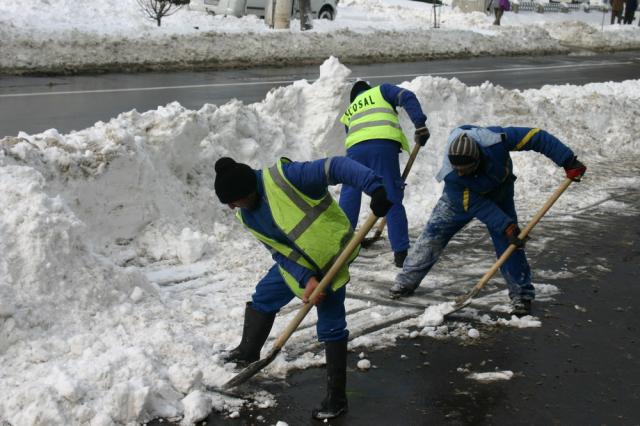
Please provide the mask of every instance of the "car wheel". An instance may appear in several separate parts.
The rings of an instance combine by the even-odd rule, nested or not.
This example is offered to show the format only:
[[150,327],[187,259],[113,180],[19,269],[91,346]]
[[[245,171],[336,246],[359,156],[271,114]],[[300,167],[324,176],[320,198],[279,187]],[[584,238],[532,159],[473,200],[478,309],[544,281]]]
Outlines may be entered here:
[[320,11],[318,15],[319,20],[320,19],[324,19],[333,20],[335,15],[334,16],[334,12],[332,8],[328,6],[324,6]]

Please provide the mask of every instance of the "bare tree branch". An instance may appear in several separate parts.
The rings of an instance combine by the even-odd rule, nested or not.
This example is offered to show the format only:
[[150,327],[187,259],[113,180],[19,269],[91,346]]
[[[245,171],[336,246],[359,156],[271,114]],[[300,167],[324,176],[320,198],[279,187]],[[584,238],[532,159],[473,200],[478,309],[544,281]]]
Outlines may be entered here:
[[182,8],[184,5],[189,4],[189,0],[136,0],[141,9],[148,18],[157,23],[157,26],[161,26],[161,21],[163,17],[172,15]]

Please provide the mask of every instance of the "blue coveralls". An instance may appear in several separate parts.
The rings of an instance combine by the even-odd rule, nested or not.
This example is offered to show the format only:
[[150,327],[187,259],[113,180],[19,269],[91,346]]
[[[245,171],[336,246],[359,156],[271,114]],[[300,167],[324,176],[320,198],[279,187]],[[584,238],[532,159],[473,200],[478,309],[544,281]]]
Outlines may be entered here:
[[[401,177],[399,164],[400,142],[384,139],[373,139],[357,143],[347,150],[348,157],[372,169],[377,175],[382,176],[388,199],[394,203],[386,216],[389,238],[392,249],[395,252],[407,250],[409,246],[408,227],[406,212],[402,203],[405,183]],[[403,107],[414,124],[416,128],[424,127],[427,119],[414,93],[394,85],[384,83],[380,86],[382,97],[395,108],[399,106]],[[354,229],[357,224],[361,203],[361,190],[345,184],[341,190],[339,204],[349,219]]]
[[[382,180],[369,169],[345,157],[334,157],[310,162],[295,162],[283,163],[283,170],[286,178],[299,190],[311,198],[322,198],[326,193],[328,185],[349,184],[370,194],[383,185]],[[319,280],[323,277],[318,272],[305,268],[277,252],[271,255],[276,263],[258,283],[252,296],[252,309],[267,314],[276,313],[295,296],[284,280],[278,269],[278,264],[295,277],[302,289],[313,275]],[[344,304],[346,285],[334,292],[330,287],[326,290],[326,297],[317,307],[318,320],[317,325],[318,340],[322,342],[343,340],[348,337]],[[293,246],[283,232],[275,225],[272,214],[266,201],[262,175],[262,171],[255,171],[258,183],[257,190],[260,200],[258,207],[254,210],[241,209],[242,218],[247,225],[260,233],[287,245]]]
[[[469,135],[479,143],[481,152],[481,163],[475,174],[467,176],[460,176],[451,169],[444,169],[440,176],[444,178],[445,184],[443,193],[436,205],[426,226],[410,251],[401,272],[396,276],[396,283],[406,288],[416,289],[437,260],[451,238],[471,220],[476,217],[487,226],[494,245],[496,256],[500,257],[510,243],[504,233],[507,226],[512,223],[517,223],[517,216],[514,204],[514,182],[516,178],[513,172],[509,151],[532,150],[543,154],[560,166],[566,165],[574,156],[573,152],[555,137],[543,130],[521,127],[489,127],[484,129],[476,126],[465,125],[453,131],[467,130]],[[524,250],[519,249],[512,254],[500,269],[507,283],[510,299],[532,300],[535,296],[534,288],[531,282],[531,274]],[[497,142],[484,144],[478,138],[496,138]],[[479,132],[474,137],[471,133],[475,131]]]

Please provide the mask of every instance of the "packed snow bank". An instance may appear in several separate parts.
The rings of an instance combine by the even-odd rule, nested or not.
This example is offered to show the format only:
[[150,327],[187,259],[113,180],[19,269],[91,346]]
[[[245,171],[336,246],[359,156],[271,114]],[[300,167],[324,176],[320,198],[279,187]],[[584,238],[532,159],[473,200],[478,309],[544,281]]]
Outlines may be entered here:
[[[144,113],[129,111],[106,123],[66,135],[53,131],[0,139],[0,391],[0,418],[15,424],[97,424],[143,422],[155,417],[183,417],[194,422],[210,405],[219,411],[236,412],[242,401],[207,392],[205,386],[219,386],[233,375],[232,367],[221,360],[220,353],[238,343],[245,303],[255,284],[271,264],[268,253],[238,226],[232,211],[219,204],[213,193],[213,163],[226,154],[257,168],[272,164],[280,155],[304,161],[343,153],[344,128],[337,119],[347,104],[350,71],[333,57],[320,68],[320,78],[312,84],[302,80],[270,92],[262,102],[249,105],[236,101],[191,111],[175,103]],[[465,123],[540,126],[566,141],[589,167],[587,177],[558,201],[553,210],[569,214],[606,199],[613,188],[638,186],[638,176],[625,176],[625,161],[638,162],[640,143],[634,130],[639,127],[640,81],[569,86],[548,86],[538,90],[512,91],[488,84],[471,88],[454,79],[423,77],[402,84],[416,93],[425,108],[432,137],[415,164],[408,182],[406,202],[411,227],[422,227],[442,188],[433,180],[442,158],[447,134],[454,126]],[[530,153],[514,153],[517,202],[522,217],[530,216],[563,179],[564,172],[543,156]],[[320,364],[323,358],[307,354],[291,362],[279,357],[264,373],[280,377],[286,370]],[[287,349],[304,354],[309,340],[297,348],[293,338]],[[408,135],[414,130],[403,111],[400,122]],[[314,339],[313,326],[301,334]],[[286,325],[280,319],[273,334]],[[380,331],[393,338],[394,329]]]
[[493,17],[477,12],[465,14],[446,5],[441,9],[440,28],[433,29],[433,10],[430,4],[405,0],[386,1],[374,0],[356,0],[340,4],[336,21],[318,20],[313,31],[300,32],[298,21],[293,21],[290,31],[270,30],[256,16],[236,17],[208,16],[205,12],[185,9],[164,19],[160,28],[143,16],[135,0],[105,0],[96,5],[94,1],[46,0],[27,0],[19,2],[1,2],[0,11],[0,73],[38,72],[61,73],[88,71],[163,69],[177,69],[317,63],[332,55],[344,61],[418,59],[455,56],[560,53],[572,49],[627,49],[640,48],[640,30],[635,26],[607,26],[603,32],[600,27],[601,17],[595,13],[574,12],[567,14],[506,13],[501,27],[492,26]]

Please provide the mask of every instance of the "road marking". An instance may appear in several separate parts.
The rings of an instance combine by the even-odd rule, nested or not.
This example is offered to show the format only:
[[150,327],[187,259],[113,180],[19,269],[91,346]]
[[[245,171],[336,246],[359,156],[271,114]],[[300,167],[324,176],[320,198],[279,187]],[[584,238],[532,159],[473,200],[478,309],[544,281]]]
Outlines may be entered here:
[[[28,93],[0,94],[0,98],[34,97],[41,96],[75,95],[84,94],[119,93],[170,90],[207,88],[221,87],[290,84],[298,80],[273,80],[269,81],[250,82],[232,83],[216,83],[189,85],[142,87],[113,89],[104,89],[69,91],[35,92]],[[636,63],[632,61],[616,62],[605,62],[596,63],[560,65],[520,67],[508,68],[484,69],[463,71],[446,71],[423,74],[403,74],[383,75],[363,76],[358,78],[369,80],[376,79],[401,78],[424,76],[449,76],[503,72],[511,72],[560,69],[628,65]],[[308,80],[312,82],[316,80]]]

